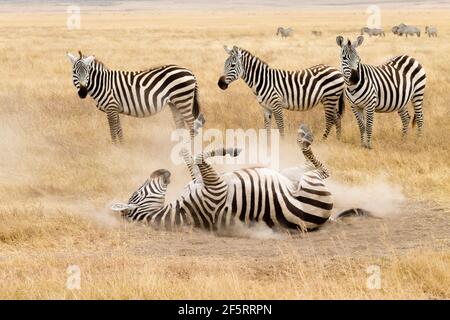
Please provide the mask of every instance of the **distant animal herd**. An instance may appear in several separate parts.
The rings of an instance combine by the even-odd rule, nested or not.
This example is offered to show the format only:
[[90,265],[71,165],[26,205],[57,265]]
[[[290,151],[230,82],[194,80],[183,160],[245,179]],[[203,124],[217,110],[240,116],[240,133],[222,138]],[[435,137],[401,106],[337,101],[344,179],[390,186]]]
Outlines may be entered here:
[[[175,200],[166,205],[165,198],[167,187],[170,182],[170,171],[163,169],[156,170],[130,198],[127,203],[117,203],[111,208],[130,220],[144,221],[154,226],[172,230],[181,228],[187,225],[214,231],[228,227],[236,221],[240,221],[249,226],[257,222],[263,222],[270,227],[294,229],[304,231],[313,230],[330,220],[333,201],[324,181],[329,175],[328,171],[312,152],[313,135],[305,124],[301,124],[298,130],[297,143],[309,166],[294,175],[265,168],[240,169],[226,174],[218,174],[206,160],[211,157],[236,156],[241,152],[239,148],[221,148],[192,155],[189,150],[183,149],[180,155],[185,162],[191,177],[182,194]],[[321,139],[326,140],[332,128],[336,127],[337,139],[341,134],[341,122],[346,100],[349,104],[359,127],[361,146],[372,149],[372,132],[375,113],[398,113],[402,123],[402,137],[406,137],[411,119],[407,104],[412,103],[414,115],[412,125],[417,125],[417,134],[421,134],[424,122],[423,103],[427,76],[425,70],[417,60],[407,55],[393,56],[379,66],[364,64],[357,51],[365,38],[360,34],[354,42],[339,35],[335,40],[340,50],[340,67],[319,64],[302,70],[286,70],[274,68],[249,51],[236,46],[224,46],[227,56],[224,63],[224,70],[217,83],[218,87],[225,91],[233,81],[242,79],[252,91],[261,107],[265,130],[270,131],[273,117],[281,136],[284,136],[284,110],[295,111],[307,111],[320,104],[324,105],[325,117],[325,129]],[[170,109],[177,128],[188,128],[193,139],[206,122],[200,110],[197,79],[193,72],[183,67],[168,65],[137,72],[112,70],[93,56],[84,56],[80,51],[78,56],[67,52],[72,68],[72,80],[80,98],[90,95],[96,103],[97,108],[106,114],[112,141],[116,143],[122,142],[123,136],[119,115],[123,114],[135,117],[146,117],[158,113],[167,105]],[[398,36],[421,35],[418,27],[401,24],[391,30]],[[382,29],[362,28],[360,32],[373,36],[385,36]],[[337,216],[366,214],[366,210],[350,208]],[[284,38],[291,36],[293,29],[279,27],[276,34]],[[427,26],[426,32],[430,37],[438,35],[435,27]],[[238,112],[244,106],[236,105],[222,112]],[[321,31],[313,30],[313,36],[322,36]]]
[[[416,35],[414,36],[420,37],[421,33],[421,29],[417,26],[411,25],[407,25],[403,23],[398,24],[400,25],[393,26],[391,30],[394,35],[407,37]],[[362,35],[366,34],[370,37],[375,36],[381,37],[385,37],[385,31],[381,28],[375,28],[363,27],[360,31],[361,36]],[[286,28],[282,27],[278,27],[276,35],[279,35],[283,38],[291,37],[294,33],[293,28],[289,27]],[[437,37],[437,28],[434,26],[425,26],[425,33],[430,37]],[[311,34],[315,36],[322,36],[322,32],[318,30],[312,30]]]

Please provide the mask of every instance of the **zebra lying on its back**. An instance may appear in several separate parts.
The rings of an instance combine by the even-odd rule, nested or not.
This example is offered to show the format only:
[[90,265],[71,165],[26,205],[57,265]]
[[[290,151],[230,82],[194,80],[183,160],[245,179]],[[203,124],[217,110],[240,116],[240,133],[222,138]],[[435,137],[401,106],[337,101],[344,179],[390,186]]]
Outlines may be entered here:
[[[410,116],[408,112],[408,101],[412,102],[414,109],[413,127],[416,122],[418,126],[418,131],[420,135],[423,125],[423,114],[422,107],[426,81],[426,75],[425,71],[418,61],[406,55],[399,56],[392,58],[380,66],[364,65],[355,49],[363,43],[363,36],[359,36],[355,42],[345,41],[342,36],[337,36],[336,41],[341,50],[341,64],[347,86],[346,95],[351,104],[352,110],[356,117],[360,130],[361,144],[371,149],[371,141],[374,112],[397,112],[401,118],[403,126],[402,133],[406,137]],[[367,136],[367,144],[364,140],[365,135]]]
[[367,33],[370,37],[373,36],[385,37],[385,34],[383,30],[378,28],[371,28],[365,27],[361,29],[361,35],[364,35],[362,34]]
[[288,28],[278,27],[276,35],[278,36],[280,34],[282,38],[286,38],[292,35],[293,31],[293,29],[292,28]]
[[326,139],[334,123],[335,124],[338,138],[340,137],[341,127],[341,117],[344,107],[344,98],[343,94],[345,85],[342,73],[337,68],[325,65],[319,65],[298,71],[290,71],[272,68],[266,63],[248,51],[235,46],[231,49],[224,45],[225,50],[229,55],[224,64],[224,74],[219,78],[218,85],[223,90],[227,89],[229,84],[237,79],[242,78],[252,90],[263,110],[264,116],[264,127],[269,131],[271,127],[271,119],[273,113],[281,136],[284,136],[284,129],[283,108],[294,111],[305,111],[311,109],[320,103],[324,104],[326,121],[326,128],[322,139]]
[[278,172],[268,168],[254,168],[242,169],[220,175],[206,161],[209,157],[230,155],[237,156],[241,150],[232,148],[215,150],[197,155],[193,158],[185,149],[182,154],[193,180],[186,186],[182,195],[171,203],[165,204],[165,195],[170,179],[170,172],[163,169],[155,171],[145,183],[132,195],[127,204],[114,204],[111,210],[120,211],[123,216],[131,220],[146,222],[156,227],[172,230],[188,225],[212,231],[227,229],[239,220],[248,225],[258,222],[265,222],[269,227],[293,229],[302,231],[313,230],[328,221],[333,205],[332,196],[323,182],[329,175],[327,170],[311,151],[312,136],[307,127],[302,125],[299,131],[298,142],[306,160],[311,162],[312,168],[307,169],[299,180],[293,181]]
[[197,88],[197,81],[192,72],[187,69],[173,65],[164,66],[139,72],[132,72],[113,70],[108,69],[104,64],[96,60],[94,56],[85,57],[79,51],[79,58],[70,53],[66,53],[73,66],[72,74],[73,82],[78,91],[79,97],[83,99],[89,94],[97,103],[97,108],[106,113],[110,128],[110,132],[113,143],[124,140],[120,123],[119,114],[129,115],[135,117],[146,117],[160,112],[165,105],[170,105],[177,128],[188,128],[193,136],[193,123],[199,112]]

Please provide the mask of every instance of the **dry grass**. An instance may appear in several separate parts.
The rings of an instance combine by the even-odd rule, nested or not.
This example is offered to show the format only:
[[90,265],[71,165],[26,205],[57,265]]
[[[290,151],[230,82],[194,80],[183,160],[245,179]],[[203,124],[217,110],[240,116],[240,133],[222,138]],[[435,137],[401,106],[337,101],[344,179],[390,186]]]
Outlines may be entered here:
[[[278,253],[269,257],[239,257],[225,250],[229,240],[209,236],[208,242],[223,243],[222,254],[204,255],[178,252],[172,255],[151,252],[152,241],[165,241],[168,249],[173,239],[179,242],[197,237],[195,233],[170,235],[118,222],[105,211],[106,205],[114,199],[125,200],[136,186],[158,167],[166,167],[174,173],[175,182],[170,193],[175,194],[188,179],[183,167],[167,162],[171,144],[169,137],[173,124],[169,110],[148,119],[122,118],[126,143],[119,148],[111,146],[105,115],[97,111],[92,100],[79,101],[71,82],[70,65],[65,56],[66,50],[93,53],[111,68],[134,70],[173,62],[192,69],[199,79],[202,107],[210,128],[250,128],[262,126],[262,113],[252,93],[243,83],[234,83],[225,93],[216,86],[226,56],[222,44],[238,45],[255,53],[275,67],[298,69],[320,63],[337,65],[339,50],[334,42],[337,34],[354,37],[366,20],[364,12],[327,11],[271,12],[259,11],[255,13],[223,13],[212,16],[206,13],[95,13],[82,15],[82,30],[66,30],[66,14],[0,14],[2,68],[0,146],[0,298],[398,298],[450,298],[449,251],[433,249],[393,252],[381,257],[359,256],[325,257],[321,255],[301,256],[283,245],[283,241],[274,241]],[[427,37],[399,39],[389,34],[383,39],[367,39],[360,51],[364,62],[377,64],[396,54],[408,53],[418,59],[428,71],[428,82],[425,103],[425,136],[418,141],[412,134],[407,143],[401,145],[399,117],[395,114],[375,115],[374,149],[370,152],[359,147],[359,133],[351,112],[345,113],[343,142],[337,142],[333,135],[327,143],[317,143],[316,148],[331,170],[335,179],[348,184],[368,183],[381,173],[392,183],[401,186],[410,201],[431,201],[445,207],[449,206],[450,178],[448,135],[450,125],[448,84],[450,80],[449,47],[449,11],[428,10],[405,12],[393,9],[381,12],[385,27],[404,21],[420,25],[435,24],[441,32],[439,38],[431,39]],[[300,121],[308,123],[317,135],[324,129],[323,108],[319,108],[307,113],[285,113],[288,130],[292,132]],[[82,290],[76,293],[65,290],[66,269],[69,264],[78,264],[82,271]],[[383,277],[382,290],[367,290],[366,285],[366,267],[372,263],[381,265]],[[282,41],[274,36],[277,25],[290,25],[297,31],[294,38]],[[282,155],[283,166],[296,163],[298,154],[291,151]],[[309,34],[311,29],[322,30],[323,36],[317,39]],[[339,25],[330,23],[339,14]],[[435,214],[449,215],[444,211]]]

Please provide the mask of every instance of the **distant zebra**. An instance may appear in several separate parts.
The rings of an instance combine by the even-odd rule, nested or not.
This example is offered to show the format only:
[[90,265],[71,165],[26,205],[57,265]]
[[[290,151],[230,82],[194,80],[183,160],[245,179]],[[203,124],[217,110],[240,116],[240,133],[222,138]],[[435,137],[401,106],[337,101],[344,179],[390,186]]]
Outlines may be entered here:
[[429,37],[437,37],[437,28],[433,26],[426,26],[425,29],[425,33],[428,34]]
[[[360,130],[361,144],[371,149],[371,141],[374,112],[397,112],[401,118],[403,127],[402,131],[403,137],[406,137],[410,116],[408,112],[408,102],[412,101],[414,111],[413,126],[417,122],[419,135],[423,126],[423,113],[422,109],[424,92],[426,83],[426,75],[425,71],[418,61],[406,55],[399,56],[392,58],[380,66],[373,66],[360,63],[361,60],[355,48],[362,44],[364,38],[360,35],[354,43],[349,40],[345,42],[343,36],[337,36],[336,41],[341,50],[341,64],[346,84],[346,95],[351,104],[352,110],[358,122]],[[366,133],[367,143],[363,140]]]
[[322,139],[326,139],[333,125],[336,124],[337,136],[340,137],[341,129],[341,117],[344,107],[344,80],[341,71],[334,67],[323,65],[318,65],[299,71],[289,71],[272,68],[266,63],[246,50],[237,47],[229,48],[224,46],[225,50],[229,55],[224,64],[224,75],[219,78],[218,85],[224,91],[232,81],[242,78],[252,90],[263,110],[264,116],[264,128],[270,132],[272,114],[274,114],[276,123],[282,137],[284,133],[283,108],[294,111],[307,111],[321,103],[325,106],[326,128]]
[[293,31],[293,29],[292,28],[288,28],[278,27],[276,35],[277,37],[280,34],[282,38],[286,38],[292,35]]
[[415,26],[412,26],[401,23],[400,25],[396,26],[393,27],[392,30],[393,33],[398,35],[401,36],[405,35],[405,37],[408,37],[408,35],[412,35],[410,36],[417,35],[419,38],[421,33],[419,28]]
[[317,36],[322,36],[322,32],[321,31],[313,30],[311,32],[312,35]]
[[109,125],[112,142],[122,142],[123,135],[120,123],[119,114],[123,114],[135,117],[146,117],[160,112],[165,105],[169,105],[173,115],[177,128],[188,128],[193,136],[193,123],[199,112],[199,108],[197,88],[197,81],[192,72],[187,69],[173,65],[163,66],[143,71],[134,72],[111,70],[92,56],[85,57],[79,51],[79,58],[68,52],[67,55],[73,66],[72,75],[73,82],[78,91],[79,97],[83,99],[89,94],[96,102],[98,109],[106,113]]
[[365,27],[361,29],[361,35],[364,35],[362,34],[367,33],[370,37],[374,36],[385,37],[385,34],[383,30],[378,28],[371,28]]
[[[304,156],[311,164],[297,180],[292,180],[274,170],[267,168],[254,168],[242,169],[220,175],[206,162],[207,158],[228,155],[236,157],[240,150],[234,148],[220,149],[200,154],[193,158],[186,150],[182,151],[182,155],[188,165],[193,180],[185,186],[184,191],[177,199],[167,204],[165,202],[166,191],[170,180],[170,172],[163,169],[155,171],[150,177],[130,198],[127,204],[118,203],[111,206],[112,210],[121,212],[122,216],[130,220],[145,222],[155,227],[170,230],[178,230],[187,225],[211,231],[225,230],[239,221],[250,227],[254,222],[263,222],[268,226],[274,228],[284,228],[302,231],[314,230],[329,220],[333,204],[332,196],[324,183],[329,174],[325,167],[314,155],[311,149],[312,136],[306,126],[300,126],[298,142]],[[341,216],[349,214],[346,210]],[[362,212],[355,209],[355,214]]]

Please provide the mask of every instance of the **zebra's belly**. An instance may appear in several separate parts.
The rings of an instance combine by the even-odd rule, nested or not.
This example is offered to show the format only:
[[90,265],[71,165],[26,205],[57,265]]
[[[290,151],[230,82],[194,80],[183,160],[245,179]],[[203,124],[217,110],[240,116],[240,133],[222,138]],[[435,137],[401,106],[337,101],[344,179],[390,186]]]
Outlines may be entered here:
[[[221,229],[231,224],[237,219],[248,225],[258,222],[264,222],[270,227],[275,227],[306,230],[316,228],[327,221],[330,215],[333,204],[330,194],[323,190],[323,184],[319,187],[310,186],[306,191],[301,188],[302,178],[297,184],[276,171],[266,168],[252,168],[239,170],[224,176],[228,184],[228,192],[225,205],[217,215],[216,225]],[[321,190],[312,190],[318,188]]]
[[156,103],[156,105],[151,101],[147,98],[144,103],[137,103],[122,102],[122,114],[128,115],[134,117],[147,117],[155,114],[161,111],[164,107],[163,103],[159,102]]

